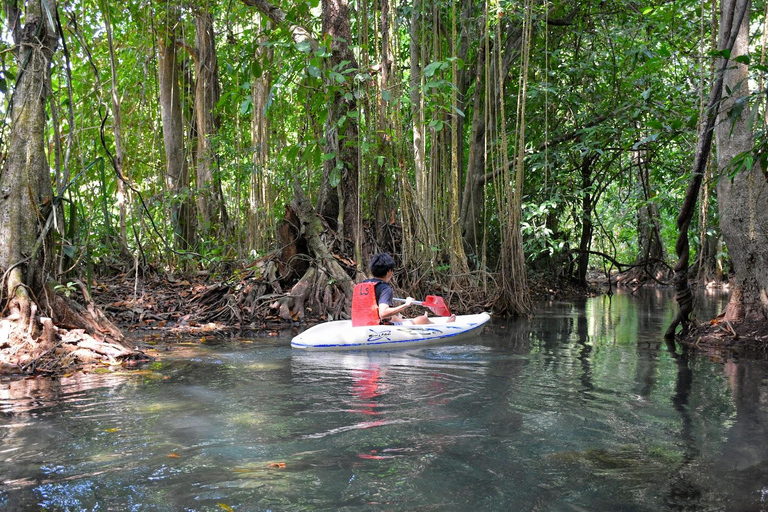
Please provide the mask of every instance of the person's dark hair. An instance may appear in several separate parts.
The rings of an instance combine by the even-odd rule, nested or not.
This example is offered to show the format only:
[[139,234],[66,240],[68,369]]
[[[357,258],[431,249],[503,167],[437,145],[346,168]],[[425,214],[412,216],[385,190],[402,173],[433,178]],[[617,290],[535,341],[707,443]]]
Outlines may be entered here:
[[381,278],[385,277],[388,271],[395,268],[396,265],[394,259],[387,253],[381,253],[375,255],[371,258],[369,266],[373,277]]

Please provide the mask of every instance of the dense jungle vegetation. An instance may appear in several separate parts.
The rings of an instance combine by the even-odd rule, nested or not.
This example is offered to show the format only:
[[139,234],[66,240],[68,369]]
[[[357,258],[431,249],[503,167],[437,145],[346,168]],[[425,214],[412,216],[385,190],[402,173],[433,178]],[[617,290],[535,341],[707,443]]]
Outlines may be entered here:
[[[689,330],[690,279],[702,285],[730,278],[735,291],[728,322],[765,323],[767,310],[765,174],[765,2],[740,0],[562,1],[346,1],[189,0],[109,2],[105,0],[4,1],[0,65],[2,173],[0,177],[0,263],[3,312],[4,364],[24,367],[69,347],[67,355],[89,348],[108,358],[131,354],[119,330],[93,305],[94,285],[118,274],[142,290],[152,274],[177,282],[181,276],[206,275],[214,284],[196,297],[214,322],[254,325],[270,315],[288,320],[345,316],[353,285],[366,271],[367,259],[376,252],[391,251],[401,265],[397,285],[414,296],[437,292],[465,309],[483,307],[497,314],[518,315],[532,312],[529,278],[586,284],[590,270],[617,271],[624,282],[675,282],[682,311],[667,334]],[[142,293],[123,298],[130,308]],[[165,319],[176,322],[186,311]]]

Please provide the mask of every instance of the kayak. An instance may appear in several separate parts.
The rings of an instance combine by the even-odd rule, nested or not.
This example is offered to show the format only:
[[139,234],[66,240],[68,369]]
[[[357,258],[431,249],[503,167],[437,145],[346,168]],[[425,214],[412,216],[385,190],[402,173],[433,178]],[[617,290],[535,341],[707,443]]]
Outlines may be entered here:
[[384,349],[407,347],[450,340],[454,341],[477,333],[490,318],[488,313],[483,312],[479,314],[459,315],[454,322],[447,322],[448,317],[429,317],[433,324],[419,325],[378,325],[353,327],[350,320],[343,320],[327,322],[313,326],[292,339],[291,346],[298,349],[313,350]]

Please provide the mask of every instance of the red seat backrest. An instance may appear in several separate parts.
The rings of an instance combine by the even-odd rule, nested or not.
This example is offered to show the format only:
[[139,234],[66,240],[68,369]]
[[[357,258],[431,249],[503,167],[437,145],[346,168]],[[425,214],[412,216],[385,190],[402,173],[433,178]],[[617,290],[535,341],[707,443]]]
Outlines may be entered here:
[[380,321],[375,291],[376,282],[363,282],[357,284],[353,291],[351,318],[353,327],[372,325],[379,325]]

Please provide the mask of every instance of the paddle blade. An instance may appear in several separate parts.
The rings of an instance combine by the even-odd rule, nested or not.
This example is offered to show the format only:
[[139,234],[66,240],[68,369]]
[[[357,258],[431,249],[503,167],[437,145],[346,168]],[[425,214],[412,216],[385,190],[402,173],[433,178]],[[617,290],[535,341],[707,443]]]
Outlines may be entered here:
[[426,307],[434,313],[439,316],[451,316],[451,313],[443,298],[439,296],[427,295],[425,299],[422,304],[422,306]]

